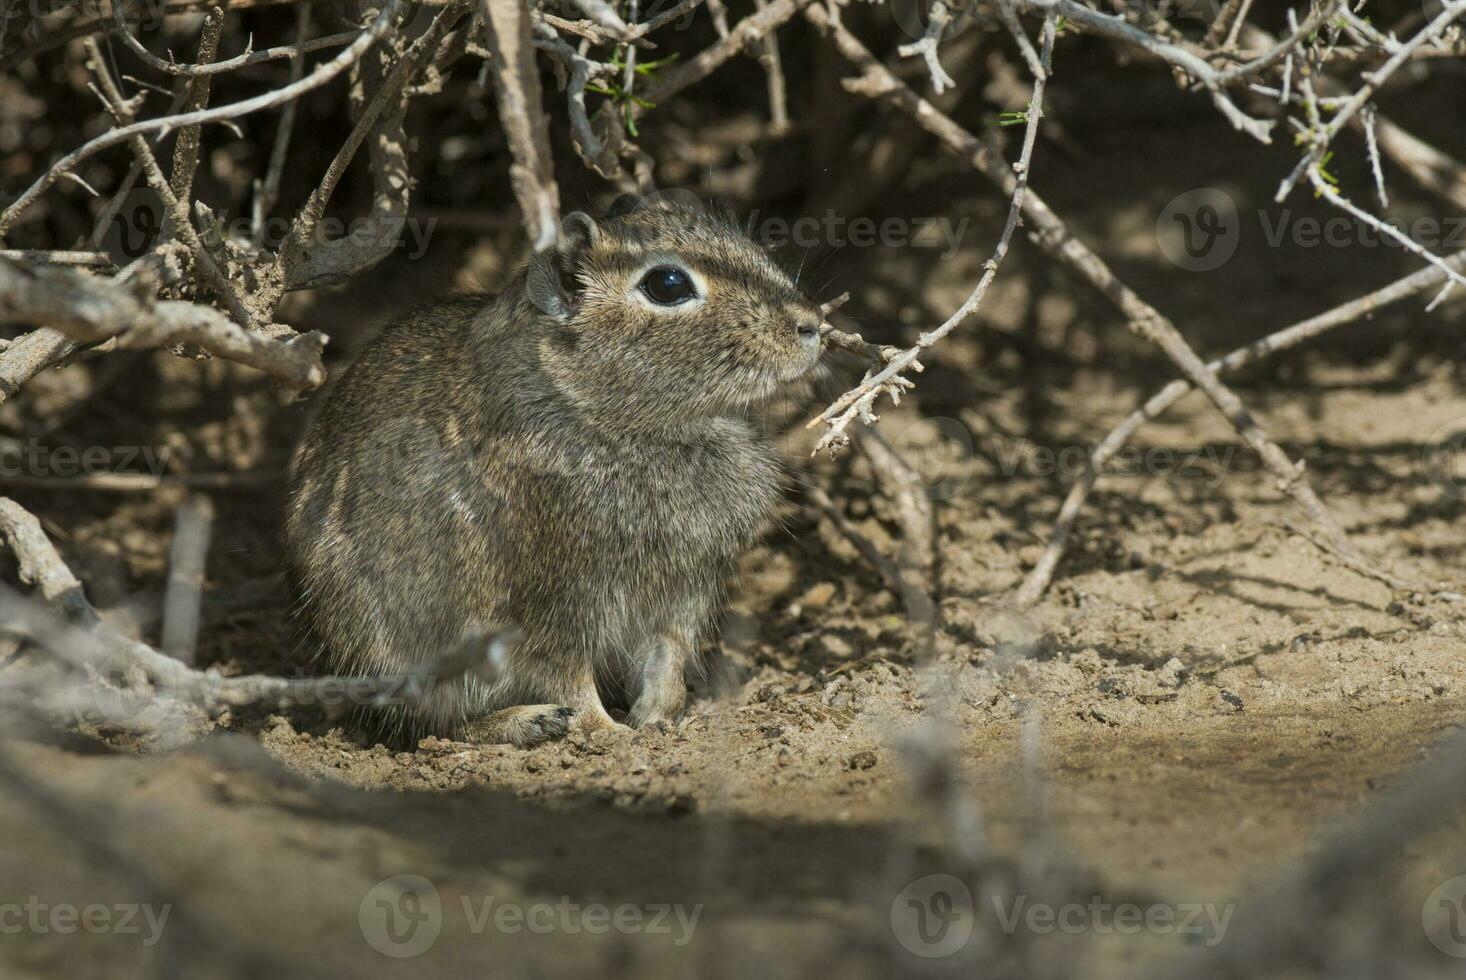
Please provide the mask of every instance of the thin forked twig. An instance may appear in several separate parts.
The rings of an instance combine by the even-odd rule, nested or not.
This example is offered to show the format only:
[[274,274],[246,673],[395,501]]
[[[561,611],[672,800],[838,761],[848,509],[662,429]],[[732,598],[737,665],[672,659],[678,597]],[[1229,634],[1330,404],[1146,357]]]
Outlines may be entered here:
[[[1035,603],[1047,588],[1061,558],[1075,520],[1106,465],[1142,425],[1156,418],[1196,388],[1183,379],[1168,384],[1122,421],[1092,451],[1084,471],[1063,502],[1047,547],[1016,593],[1017,604],[1026,606]],[[1445,272],[1429,267],[1375,291],[1238,348],[1206,366],[1217,374],[1232,372],[1303,343],[1333,329],[1447,281]],[[1447,260],[1458,270],[1466,270],[1466,252],[1458,253]]]
[[[1031,191],[1023,197],[1023,217],[1036,228],[1035,240],[1107,296],[1127,318],[1127,327],[1160,348],[1192,384],[1201,389],[1264,464],[1280,491],[1291,496],[1334,547],[1368,565],[1368,561],[1353,548],[1340,526],[1308,482],[1301,467],[1293,462],[1260,426],[1238,397],[1211,372],[1171,321],[1121,281],[1100,257],[1077,239],[1039,196]],[[846,87],[872,98],[885,100],[899,108],[993,181],[1004,194],[1012,195],[1019,178],[989,148],[899,80],[825,8],[817,5],[805,8],[805,17],[834,41],[841,52],[863,72],[859,78],[846,81]]]
[[[1013,234],[1020,223],[1030,164],[1042,111],[1042,100],[1049,72],[1054,35],[1055,15],[1045,18],[1042,41],[1042,53],[1031,68],[1035,71],[1033,88],[1026,115],[1026,127],[1019,159],[1011,166],[1014,177],[1008,216],[992,255],[984,265],[982,276],[959,308],[941,325],[920,335],[916,344],[889,359],[882,369],[868,373],[858,386],[841,396],[809,423],[810,427],[823,423],[830,427],[816,445],[814,452],[842,448],[849,440],[846,429],[857,419],[868,425],[878,420],[872,408],[879,395],[886,394],[898,405],[903,391],[915,386],[903,373],[909,370],[921,370],[918,358],[972,315],[979,307],[1007,254]],[[818,8],[809,8],[822,17],[831,16]]]
[[185,127],[226,121],[283,104],[327,83],[349,67],[391,29],[403,0],[387,0],[375,19],[347,48],[297,82],[245,100],[208,109],[139,121],[107,131],[64,156],[53,165],[0,214],[0,239],[4,236],[23,212],[42,194],[64,176],[70,174],[79,163],[101,151],[124,142],[135,136],[166,133]]

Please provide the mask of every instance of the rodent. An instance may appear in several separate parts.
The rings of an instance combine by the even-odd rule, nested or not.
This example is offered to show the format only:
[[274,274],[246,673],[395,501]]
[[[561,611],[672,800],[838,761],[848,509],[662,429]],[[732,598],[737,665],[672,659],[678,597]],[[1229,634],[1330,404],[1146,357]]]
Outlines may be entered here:
[[384,675],[420,667],[482,623],[513,623],[525,632],[503,679],[490,685],[469,676],[435,686],[419,708],[396,719],[408,734],[447,734],[476,741],[527,745],[563,735],[571,725],[618,727],[602,701],[602,690],[623,695],[631,727],[669,721],[681,714],[686,696],[685,673],[715,616],[738,557],[755,541],[780,498],[781,463],[739,414],[813,368],[819,359],[821,311],[771,257],[731,221],[697,204],[622,195],[599,222],[580,211],[563,217],[559,246],[531,259],[498,297],[461,295],[399,319],[368,345],[328,394],[293,460],[285,519],[286,548],[302,591],[302,605],[336,673]]

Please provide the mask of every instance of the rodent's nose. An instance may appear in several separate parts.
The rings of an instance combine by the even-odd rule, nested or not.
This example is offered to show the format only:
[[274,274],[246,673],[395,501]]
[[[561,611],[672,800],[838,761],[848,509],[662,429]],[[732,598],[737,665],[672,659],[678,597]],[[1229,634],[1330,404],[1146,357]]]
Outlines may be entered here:
[[819,329],[823,319],[819,314],[801,313],[796,320],[796,331],[799,340],[804,343],[817,343],[819,339]]

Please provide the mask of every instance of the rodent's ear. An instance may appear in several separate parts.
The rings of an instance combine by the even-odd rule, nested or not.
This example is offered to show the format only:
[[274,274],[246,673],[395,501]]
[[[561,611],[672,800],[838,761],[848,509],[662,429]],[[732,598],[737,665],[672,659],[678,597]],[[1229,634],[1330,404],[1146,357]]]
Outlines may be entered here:
[[644,200],[640,195],[633,193],[625,193],[618,196],[610,205],[606,215],[607,220],[622,217],[638,210],[644,205]]
[[562,219],[560,233],[560,250],[563,254],[568,251],[583,252],[593,246],[598,239],[600,232],[595,221],[584,212],[576,211],[567,215]]
[[578,211],[567,215],[562,219],[558,243],[555,249],[534,255],[528,264],[526,284],[528,296],[532,304],[542,312],[558,320],[567,320],[575,313],[576,275],[585,255],[598,239],[600,233],[595,221],[586,214]]

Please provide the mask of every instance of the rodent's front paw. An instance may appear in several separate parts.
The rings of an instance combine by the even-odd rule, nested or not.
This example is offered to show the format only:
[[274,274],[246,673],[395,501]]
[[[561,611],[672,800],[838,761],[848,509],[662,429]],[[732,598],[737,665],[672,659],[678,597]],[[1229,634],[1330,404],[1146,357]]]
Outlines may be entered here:
[[575,710],[559,704],[536,704],[532,705],[519,705],[503,709],[465,726],[460,735],[464,740],[484,744],[510,744],[525,748],[563,737],[568,733]]
[[568,733],[571,720],[575,713],[573,709],[560,705],[547,704],[527,706],[525,716],[511,740],[516,746],[527,747],[563,737]]

